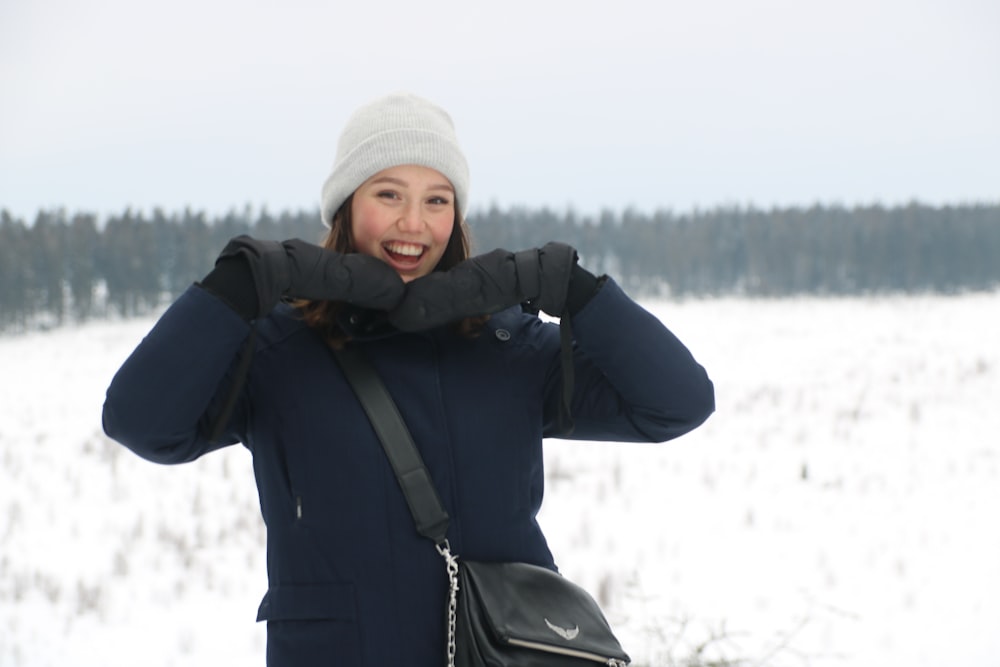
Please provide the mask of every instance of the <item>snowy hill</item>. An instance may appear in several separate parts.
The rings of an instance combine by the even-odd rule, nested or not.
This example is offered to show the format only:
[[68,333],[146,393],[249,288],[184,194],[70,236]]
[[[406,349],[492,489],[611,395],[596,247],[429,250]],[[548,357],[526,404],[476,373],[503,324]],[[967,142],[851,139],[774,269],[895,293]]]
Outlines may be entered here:
[[[639,665],[676,665],[707,641],[706,656],[774,665],[997,665],[1000,648],[1000,432],[1000,294],[949,297],[760,301],[720,300],[648,304],[691,348],[716,382],[718,411],[702,429],[666,445],[547,442],[549,482],[542,522],[563,572],[599,596],[627,649]],[[248,453],[237,446],[174,469],[144,462],[103,436],[99,423],[104,391],[114,371],[152,324],[147,320],[85,326],[0,340],[0,659],[2,667],[263,665],[264,628],[252,622],[265,587],[264,540]]]

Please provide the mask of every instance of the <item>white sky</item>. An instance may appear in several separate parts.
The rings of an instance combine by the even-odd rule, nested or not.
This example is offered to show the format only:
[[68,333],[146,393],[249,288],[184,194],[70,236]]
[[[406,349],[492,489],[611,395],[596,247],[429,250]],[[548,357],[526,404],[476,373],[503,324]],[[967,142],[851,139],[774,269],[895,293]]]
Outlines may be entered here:
[[915,199],[934,204],[1000,200],[1000,4],[992,0],[807,0],[563,1],[321,2],[314,0],[0,0],[0,207],[30,221],[41,206],[106,213],[160,206],[171,212],[187,205],[213,213],[265,205],[272,211],[316,207],[343,122],[357,106],[391,90],[411,90],[449,109],[472,167],[472,208],[521,204],[594,213],[602,208],[687,209],[727,204],[897,203]]

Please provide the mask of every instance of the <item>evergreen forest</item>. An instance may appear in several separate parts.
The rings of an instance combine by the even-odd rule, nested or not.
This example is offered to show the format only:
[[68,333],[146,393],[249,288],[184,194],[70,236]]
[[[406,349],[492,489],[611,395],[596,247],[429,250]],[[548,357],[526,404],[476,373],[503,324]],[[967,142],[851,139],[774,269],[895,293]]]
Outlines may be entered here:
[[[492,207],[472,212],[468,220],[477,254],[499,247],[517,250],[559,240],[578,248],[582,264],[596,273],[609,273],[636,298],[663,298],[831,296],[965,292],[995,289],[1000,283],[1000,203],[933,207],[914,202],[904,206],[822,206],[782,208],[724,207],[681,214],[664,210],[648,214],[629,209],[586,218],[573,212]],[[211,269],[215,258],[228,239],[243,232],[266,239],[300,238],[319,243],[324,231],[317,210],[273,214],[248,208],[212,218],[191,209],[170,213],[158,209],[149,214],[128,210],[100,219],[94,214],[47,210],[26,222],[0,210],[0,331],[16,332],[102,317],[129,317],[148,313],[170,301]]]

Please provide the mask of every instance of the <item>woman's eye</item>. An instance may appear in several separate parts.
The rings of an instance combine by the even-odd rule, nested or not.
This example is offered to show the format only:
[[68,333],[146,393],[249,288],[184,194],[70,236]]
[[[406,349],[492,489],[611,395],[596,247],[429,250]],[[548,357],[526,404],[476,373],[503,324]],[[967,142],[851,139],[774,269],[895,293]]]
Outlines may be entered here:
[[378,197],[383,198],[393,199],[398,198],[397,192],[391,191],[380,191],[377,195]]
[[433,205],[447,205],[449,202],[448,198],[437,196],[429,198],[429,203]]

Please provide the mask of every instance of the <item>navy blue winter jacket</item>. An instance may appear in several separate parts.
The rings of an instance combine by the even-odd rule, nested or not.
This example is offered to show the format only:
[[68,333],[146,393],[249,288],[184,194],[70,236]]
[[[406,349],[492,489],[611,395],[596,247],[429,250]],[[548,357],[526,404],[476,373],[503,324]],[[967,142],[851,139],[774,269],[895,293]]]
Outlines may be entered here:
[[[269,586],[257,618],[268,623],[267,664],[272,667],[389,665],[436,666],[444,662],[446,582],[444,563],[431,542],[418,535],[391,468],[369,422],[324,342],[285,305],[257,322],[258,340],[248,378],[220,442],[209,442],[207,435],[229,392],[236,361],[251,326],[218,298],[193,285],[170,307],[117,373],[109,388],[103,414],[105,432],[144,458],[165,464],[190,461],[221,446],[242,442],[251,452],[267,534]],[[448,328],[417,334],[395,332],[354,336],[388,387],[423,456],[451,520],[448,537],[454,553],[471,560],[518,560],[556,568],[536,519],[543,495],[542,440],[556,433],[561,386],[558,327],[515,308],[493,316],[478,339],[463,338]],[[575,339],[574,439],[661,442],[681,435],[702,423],[714,409],[713,384],[683,344],[609,280],[572,320]]]

